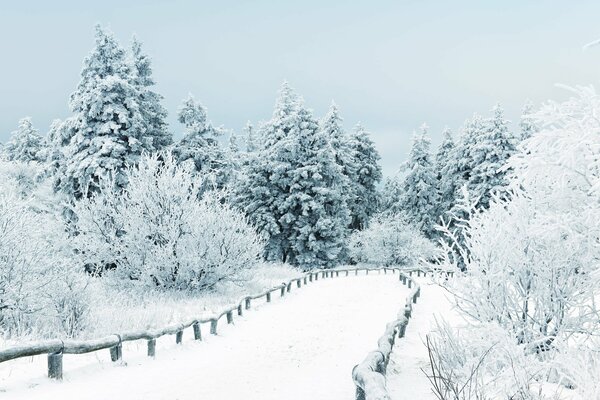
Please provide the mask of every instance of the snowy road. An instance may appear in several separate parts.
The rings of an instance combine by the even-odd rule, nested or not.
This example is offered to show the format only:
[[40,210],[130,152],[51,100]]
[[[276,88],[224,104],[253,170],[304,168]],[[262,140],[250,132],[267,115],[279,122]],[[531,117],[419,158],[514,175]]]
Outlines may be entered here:
[[435,327],[435,319],[444,318],[453,325],[459,325],[462,320],[456,311],[452,309],[447,292],[439,286],[433,284],[427,279],[417,279],[421,286],[421,296],[413,312],[413,316],[410,320],[404,338],[396,341],[387,371],[387,386],[390,397],[394,400],[438,400],[431,390],[428,379],[422,370],[430,373],[427,349],[424,343],[426,335]]
[[[159,339],[157,343],[157,357],[153,360],[144,355],[146,345],[143,341],[124,346],[123,357],[127,365],[115,365],[108,360],[108,351],[93,353],[84,364],[80,356],[64,356],[65,380],[60,384],[43,378],[45,357],[29,364],[38,364],[38,378],[31,380],[31,371],[34,365],[29,365],[29,378],[16,385],[2,387],[1,399],[150,399],[265,400],[274,399],[299,400],[348,400],[354,397],[354,388],[351,376],[352,367],[363,359],[367,353],[376,347],[376,342],[388,322],[394,319],[405,300],[407,289],[398,282],[398,275],[387,274],[329,279],[325,278],[300,289],[295,288],[281,300],[278,295],[273,297],[273,303],[256,306],[243,317],[236,317],[234,327],[221,324],[219,336],[207,336],[207,326],[202,326],[205,342],[192,342],[189,330],[184,334],[184,345],[175,346],[173,337]],[[412,321],[406,335],[411,336]],[[426,291],[421,299],[428,298]],[[28,367],[21,364],[16,369]]]

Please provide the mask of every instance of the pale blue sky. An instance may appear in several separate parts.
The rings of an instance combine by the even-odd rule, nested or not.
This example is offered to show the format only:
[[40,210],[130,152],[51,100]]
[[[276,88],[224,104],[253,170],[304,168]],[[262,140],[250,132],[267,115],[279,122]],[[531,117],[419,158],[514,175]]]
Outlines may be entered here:
[[0,140],[5,141],[22,116],[32,116],[35,125],[45,134],[52,119],[68,117],[67,98],[78,82],[82,60],[93,46],[93,26],[97,21],[111,28],[124,45],[135,32],[153,59],[158,92],[164,95],[171,129],[178,137],[182,132],[174,117],[179,102],[191,91],[208,109],[210,120],[239,132],[247,120],[268,120],[280,82],[286,78],[304,97],[317,116],[323,115],[332,98],[338,103],[348,129],[360,120],[372,133],[382,155],[385,173],[393,173],[406,157],[413,129],[427,121],[436,144],[445,125],[457,130],[474,111],[485,113],[499,100],[506,108],[508,117],[516,122],[526,98],[538,103],[549,98],[561,99],[567,95],[553,84],[596,84],[600,77],[600,46],[583,52],[581,46],[600,37],[600,2],[596,1],[310,1],[129,1],[105,0],[101,2],[66,1],[0,1]]

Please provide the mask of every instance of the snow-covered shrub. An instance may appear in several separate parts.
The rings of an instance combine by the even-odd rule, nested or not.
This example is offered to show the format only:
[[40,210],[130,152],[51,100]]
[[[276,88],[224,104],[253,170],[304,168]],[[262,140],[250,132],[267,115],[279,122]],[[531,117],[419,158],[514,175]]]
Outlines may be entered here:
[[394,215],[377,215],[371,221],[368,228],[362,231],[354,231],[350,238],[350,256],[353,261],[389,266],[395,265],[408,266],[414,265],[421,259],[429,259],[436,253],[435,246],[421,234],[419,230],[408,224],[402,214]]
[[517,344],[504,328],[494,323],[489,323],[457,329],[450,327],[446,322],[438,322],[436,329],[427,335],[426,342],[429,351],[430,365],[423,371],[432,384],[432,390],[440,400],[484,400],[507,399],[530,400],[556,400],[559,393],[572,392],[563,388],[572,382],[559,370],[555,364],[526,351],[525,346]]
[[[72,264],[63,225],[49,210],[42,206],[51,200],[44,197],[43,183],[38,183],[33,177],[36,170],[26,168],[31,164],[15,162],[8,163],[0,162],[0,332],[6,336],[16,336],[33,333],[39,335],[55,330],[62,319],[60,313],[54,312],[52,305],[67,293],[61,283],[61,279],[74,279],[75,276],[65,272]],[[79,296],[81,292],[71,294],[71,302],[76,300],[83,305],[86,301]]]
[[195,290],[210,288],[223,280],[237,278],[240,272],[256,265],[263,250],[263,241],[248,222],[243,214],[222,202],[223,194],[217,191],[208,192],[198,201],[196,188],[202,184],[202,178],[189,169],[177,165],[176,160],[169,154],[162,153],[143,157],[137,166],[129,167],[125,172],[129,183],[124,191],[110,181],[101,182],[100,194],[76,203],[73,209],[77,218],[75,244],[87,269],[99,272],[122,285],[130,284],[162,289]]
[[[584,383],[568,370],[576,354],[588,354],[592,357],[579,365],[584,370],[586,362],[591,369],[600,362],[597,355],[600,348],[596,339],[600,333],[600,313],[596,305],[600,294],[600,191],[600,122],[596,117],[600,111],[600,99],[593,88],[575,88],[576,96],[563,103],[548,103],[533,117],[539,130],[521,144],[520,153],[510,159],[505,167],[509,172],[510,190],[505,197],[492,196],[488,210],[465,207],[462,238],[457,238],[448,226],[441,227],[449,239],[444,245],[446,256],[443,262],[446,267],[456,266],[457,252],[465,260],[466,271],[448,287],[456,295],[458,307],[475,321],[475,326],[493,324],[501,328],[513,347],[520,350],[522,357],[542,363],[546,374],[538,373],[531,376],[537,386],[543,388],[555,385],[560,389],[571,388],[587,395],[598,389]],[[510,373],[514,366],[507,364],[503,368]]]

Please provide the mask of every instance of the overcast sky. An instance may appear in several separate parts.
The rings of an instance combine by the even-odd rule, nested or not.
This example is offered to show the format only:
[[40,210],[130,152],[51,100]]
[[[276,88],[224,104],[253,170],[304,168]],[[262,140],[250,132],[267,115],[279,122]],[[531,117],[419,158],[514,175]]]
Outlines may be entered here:
[[152,58],[155,77],[169,113],[170,130],[179,138],[182,132],[174,117],[180,101],[191,91],[207,108],[211,121],[240,132],[246,121],[268,120],[281,81],[287,79],[320,118],[333,98],[338,103],[348,129],[360,120],[373,134],[387,174],[393,173],[407,156],[412,131],[427,121],[436,145],[445,125],[456,131],[473,112],[487,113],[496,102],[502,103],[514,125],[527,98],[535,103],[567,96],[553,84],[596,84],[600,77],[600,46],[582,52],[582,46],[600,37],[600,2],[596,1],[432,1],[142,1],[104,0],[100,2],[66,1],[0,1],[0,140],[5,141],[22,116],[31,116],[36,127],[45,134],[52,119],[70,116],[66,100],[77,84],[82,61],[93,46],[94,24],[98,22],[110,28],[125,46],[136,33]]

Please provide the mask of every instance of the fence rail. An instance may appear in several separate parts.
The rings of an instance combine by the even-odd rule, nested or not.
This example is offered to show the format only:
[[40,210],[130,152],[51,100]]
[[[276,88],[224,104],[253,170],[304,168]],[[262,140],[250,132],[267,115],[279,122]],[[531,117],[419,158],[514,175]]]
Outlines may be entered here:
[[[44,354],[48,354],[48,377],[60,380],[63,376],[63,354],[80,354],[109,349],[112,362],[122,359],[122,343],[132,341],[147,340],[147,356],[154,357],[156,353],[156,339],[166,335],[175,335],[176,344],[181,344],[183,340],[183,330],[192,327],[194,335],[194,340],[202,340],[201,324],[210,323],[210,334],[217,335],[219,321],[225,316],[228,324],[233,323],[233,316],[235,312],[239,316],[251,308],[253,300],[265,298],[267,302],[271,302],[273,294],[279,292],[281,297],[290,292],[294,284],[299,288],[320,278],[330,278],[342,276],[348,276],[353,272],[355,276],[364,270],[367,276],[371,271],[388,272],[405,271],[411,275],[414,271],[421,275],[421,270],[401,270],[397,268],[382,268],[359,268],[314,270],[257,294],[242,297],[238,302],[213,315],[190,319],[182,323],[174,324],[161,328],[129,331],[89,340],[68,340],[54,339],[0,349],[0,363],[15,359]],[[373,359],[367,366],[376,366],[382,363],[374,358],[383,356],[383,360],[386,365],[393,342],[393,337],[397,326],[401,325],[399,321],[387,325],[386,334],[380,341],[380,349],[389,350],[386,357],[382,351],[380,356],[369,354]],[[370,389],[372,379],[379,379],[363,372],[367,365],[366,360],[355,368],[354,376],[358,386]],[[411,287],[413,280],[407,275],[399,273],[400,279]],[[417,285],[412,293],[419,293]],[[392,338],[390,343],[390,334]]]
[[421,292],[420,285],[411,277],[414,271],[419,277],[421,274],[426,277],[427,271],[415,270],[407,271],[394,268],[392,272],[398,271],[399,279],[402,283],[412,289],[406,299],[405,306],[400,311],[396,319],[386,325],[385,331],[378,341],[378,345],[377,350],[370,352],[364,360],[353,368],[352,373],[352,377],[356,387],[356,400],[389,400],[390,398],[386,388],[386,380],[385,376],[387,367],[396,337],[400,338],[404,337],[407,325],[412,314],[413,304],[416,304]]

